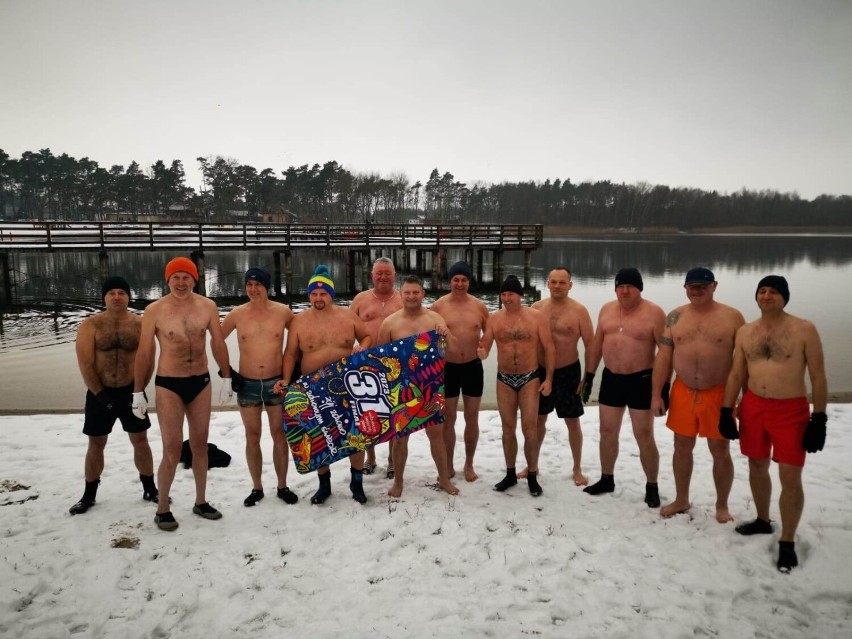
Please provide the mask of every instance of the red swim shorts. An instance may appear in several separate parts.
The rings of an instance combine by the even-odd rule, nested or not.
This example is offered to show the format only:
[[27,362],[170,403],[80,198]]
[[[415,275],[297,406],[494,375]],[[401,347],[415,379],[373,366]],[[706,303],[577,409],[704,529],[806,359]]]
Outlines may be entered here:
[[761,397],[748,390],[744,394],[740,407],[740,451],[749,458],[763,459],[771,456],[775,462],[800,467],[804,466],[806,454],[802,444],[803,436],[810,418],[810,407],[806,397],[782,399],[769,399]]
[[721,384],[711,388],[698,390],[690,388],[677,377],[670,390],[670,403],[666,422],[669,429],[678,434],[689,437],[701,437],[724,440],[718,429],[720,410],[724,395],[725,385]]

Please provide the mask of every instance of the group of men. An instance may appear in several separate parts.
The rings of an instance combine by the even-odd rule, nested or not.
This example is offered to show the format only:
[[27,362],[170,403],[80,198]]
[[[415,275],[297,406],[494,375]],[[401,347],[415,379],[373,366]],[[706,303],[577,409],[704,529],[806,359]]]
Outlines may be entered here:
[[[659,510],[665,518],[687,511],[696,437],[706,438],[713,461],[717,522],[732,521],[728,503],[734,473],[728,440],[741,437],[741,451],[749,458],[750,482],[757,512],[756,520],[735,527],[743,535],[771,533],[769,461],[779,464],[781,529],[778,569],[786,572],[798,564],[793,541],[804,503],[801,474],[806,452],[821,451],[825,438],[827,392],[820,339],[813,324],[785,313],[790,290],[784,277],[768,276],[759,283],[755,297],[762,316],[748,325],[738,310],[713,300],[718,283],[709,268],[691,268],[684,282],[688,303],[668,313],[642,296],[643,278],[636,268],[622,268],[615,277],[616,299],[601,308],[595,330],[586,307],[569,297],[573,284],[568,268],[554,268],[547,277],[548,298],[524,307],[524,291],[517,277],[509,275],[500,287],[500,309],[492,314],[469,290],[473,276],[468,264],[459,261],[448,269],[450,291],[426,309],[422,282],[415,276],[404,277],[398,290],[393,262],[383,256],[372,265],[372,287],[356,296],[350,308],[335,304],[335,284],[326,266],[320,265],[308,283],[309,308],[295,316],[286,305],[270,300],[271,277],[263,268],[250,268],[244,277],[248,302],[231,310],[221,323],[214,302],[193,292],[199,278],[194,262],[179,256],[167,263],[165,275],[169,293],[147,307],[141,317],[129,311],[130,287],[124,278],[112,277],[103,282],[104,311],[82,322],[77,339],[78,363],[88,390],[83,431],[90,437],[85,466],[85,493],[69,512],[80,515],[94,505],[107,438],[117,418],[130,436],[145,499],[157,503],[155,522],[164,531],[178,528],[168,497],[181,451],[184,417],[188,424],[196,492],[193,513],[210,520],[223,516],[206,499],[207,447],[212,391],[206,352],[207,337],[223,383],[220,399],[235,391],[246,434],[246,459],[253,486],[243,505],[251,507],[264,498],[260,441],[265,411],[272,436],[278,498],[291,505],[299,499],[286,485],[289,453],[282,426],[281,401],[287,385],[300,376],[358,351],[433,329],[446,339],[445,421],[426,428],[439,488],[454,496],[456,424],[460,396],[463,404],[465,461],[462,474],[468,483],[479,479],[473,463],[479,434],[478,415],[485,382],[482,363],[497,344],[496,393],[507,473],[494,489],[504,492],[525,478],[531,495],[541,496],[538,461],[550,412],[565,420],[573,460],[572,479],[591,496],[614,492],[620,428],[625,411],[629,413],[646,480],[644,503],[653,508],[661,507],[658,485],[659,455],[653,433],[654,416],[665,416],[674,436],[673,468],[676,496]],[[579,424],[601,359],[604,365],[599,392],[601,477],[591,486],[581,468],[583,435]],[[155,340],[160,349],[155,379],[157,408],[164,456],[154,482],[145,388],[154,373]],[[401,497],[408,451],[407,437],[388,445],[388,496]],[[377,470],[375,449],[350,456],[350,490],[357,503],[367,503],[362,477]],[[327,466],[318,472],[319,486],[310,503],[321,504],[331,495],[331,474]],[[232,369],[224,339],[236,330],[240,370]],[[526,468],[516,473],[518,414]],[[806,398],[805,370],[811,379],[813,413]],[[738,430],[733,406],[741,393]],[[585,348],[584,367],[579,362],[579,340]]]

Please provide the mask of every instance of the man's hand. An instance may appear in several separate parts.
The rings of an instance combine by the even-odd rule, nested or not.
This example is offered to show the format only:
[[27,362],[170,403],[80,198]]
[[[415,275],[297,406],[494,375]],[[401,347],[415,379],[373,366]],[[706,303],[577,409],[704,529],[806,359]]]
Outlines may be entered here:
[[587,372],[584,379],[582,391],[582,399],[584,404],[588,402],[591,394],[595,373],[591,372]]
[[727,407],[722,407],[720,410],[719,427],[720,434],[728,440],[734,440],[739,439],[739,434],[736,422],[733,416],[733,408]]
[[132,402],[131,406],[133,414],[139,419],[144,419],[146,414],[148,411],[148,403],[144,391],[140,392],[134,392],[132,395]]
[[100,404],[106,411],[110,413],[114,412],[115,407],[113,398],[104,390],[102,390],[95,395],[97,400]]
[[234,393],[232,387],[232,379],[228,378],[224,378],[220,383],[220,386],[218,394],[218,401],[219,405],[227,405],[232,401]]
[[811,415],[809,423],[805,431],[802,444],[804,449],[809,453],[815,453],[823,449],[826,437],[826,429],[827,417],[824,412],[815,412]]
[[279,395],[285,395],[289,383],[283,380],[276,381],[273,387],[273,392]]
[[[236,393],[240,392],[243,388],[245,384],[245,378],[236,371],[233,367],[229,367],[230,373],[230,382],[232,391]],[[218,376],[223,379],[223,374],[221,370],[218,370]]]

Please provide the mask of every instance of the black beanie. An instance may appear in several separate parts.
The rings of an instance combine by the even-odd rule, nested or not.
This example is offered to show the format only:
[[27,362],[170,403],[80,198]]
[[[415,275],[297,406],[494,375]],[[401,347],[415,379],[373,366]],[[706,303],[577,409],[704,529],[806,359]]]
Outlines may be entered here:
[[120,289],[125,291],[129,297],[131,296],[130,287],[127,281],[123,278],[119,276],[111,276],[105,280],[102,285],[102,298],[104,298],[109,291],[115,289]]
[[788,282],[783,276],[773,275],[768,275],[761,279],[757,286],[755,297],[756,300],[757,296],[757,292],[763,287],[769,287],[775,289],[783,298],[786,306],[789,301],[790,295]]
[[253,280],[262,284],[268,291],[271,287],[271,276],[269,272],[259,267],[252,267],[247,270],[245,274],[244,281],[246,283]]
[[467,263],[463,261],[460,261],[453,264],[448,270],[448,276],[450,280],[457,275],[461,275],[465,277],[469,280],[473,279],[472,275],[472,271]]
[[621,285],[631,285],[637,288],[640,292],[643,291],[643,282],[641,274],[636,268],[630,267],[619,270],[615,279],[615,286],[616,288]]
[[515,275],[508,275],[504,281],[500,288],[500,293],[507,292],[511,292],[516,293],[522,297],[523,297],[523,290],[520,282]]

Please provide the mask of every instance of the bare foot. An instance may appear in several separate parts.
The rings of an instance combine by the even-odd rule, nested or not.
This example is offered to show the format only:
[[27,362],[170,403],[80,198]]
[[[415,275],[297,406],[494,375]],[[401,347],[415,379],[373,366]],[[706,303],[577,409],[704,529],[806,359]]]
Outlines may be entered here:
[[577,469],[573,471],[573,476],[574,482],[576,486],[584,486],[588,485],[588,476],[583,475],[581,471]]
[[403,485],[402,481],[398,480],[394,480],[392,487],[388,491],[388,496],[397,498],[401,497],[403,489]]
[[449,469],[448,474],[449,478],[454,478],[456,474],[456,472],[453,467]]
[[675,501],[662,507],[660,510],[660,516],[666,518],[685,513],[690,509],[691,505],[690,503],[684,503]]
[[465,480],[469,482],[473,482],[477,480],[478,476],[471,466],[464,466],[464,474]]
[[527,478],[528,474],[528,468],[525,468],[516,475],[517,479],[523,479]]
[[716,512],[716,519],[718,523],[726,523],[734,521],[733,517],[730,513],[727,507],[717,507]]
[[459,490],[453,483],[449,481],[449,479],[443,482],[439,478],[438,484],[441,488],[451,495],[459,495]]

